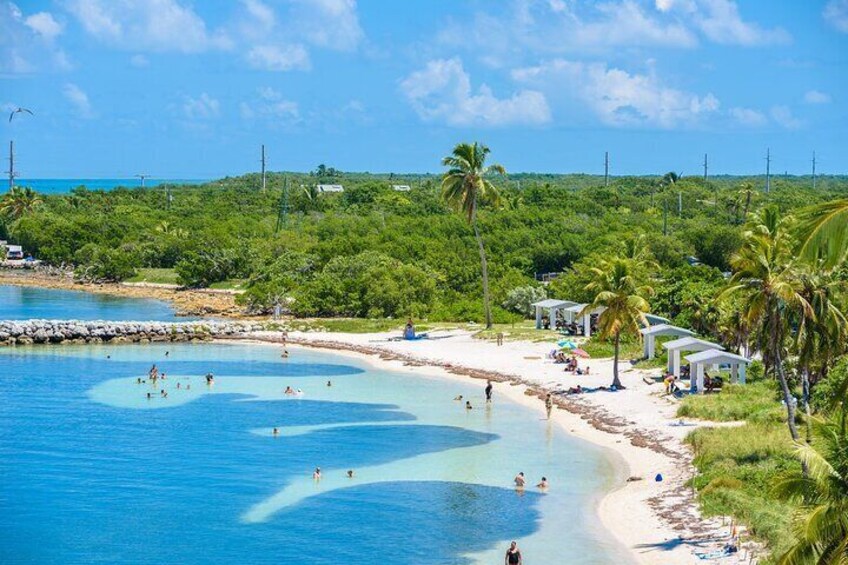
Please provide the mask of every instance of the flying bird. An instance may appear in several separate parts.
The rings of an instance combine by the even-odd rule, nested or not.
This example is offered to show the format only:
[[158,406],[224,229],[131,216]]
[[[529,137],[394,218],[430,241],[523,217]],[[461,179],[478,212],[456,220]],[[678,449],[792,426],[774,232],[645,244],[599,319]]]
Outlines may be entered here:
[[29,115],[34,115],[32,111],[26,108],[20,107],[17,108],[10,113],[9,120],[10,123],[15,115],[16,114],[25,112],[31,114]]

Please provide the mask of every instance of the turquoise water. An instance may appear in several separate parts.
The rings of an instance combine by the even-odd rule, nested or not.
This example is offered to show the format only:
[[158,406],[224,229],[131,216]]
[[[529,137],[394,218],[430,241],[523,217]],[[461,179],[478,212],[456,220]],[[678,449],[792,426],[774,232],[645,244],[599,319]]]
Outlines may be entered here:
[[174,310],[168,303],[156,300],[124,298],[78,291],[70,291],[6,285],[0,285],[0,320],[45,319],[58,319],[131,321],[164,321],[189,319],[176,317]]
[[[24,347],[0,349],[0,533],[0,563],[168,563],[441,564],[501,563],[508,540],[518,539],[527,564],[627,562],[599,526],[592,507],[598,492],[607,486],[614,470],[601,452],[562,433],[528,408],[497,398],[485,409],[481,383],[379,371],[362,361],[298,348],[289,359],[280,359],[278,347],[243,344],[150,344],[146,345]],[[531,485],[545,474],[553,486],[547,494],[531,488],[520,494],[510,487],[516,472],[525,471]],[[154,361],[168,376],[163,382],[138,384]],[[470,412],[452,398],[460,393],[476,407]],[[284,387],[302,388],[303,396],[284,396]],[[325,473],[320,483],[310,479],[316,465]],[[208,388],[202,376],[214,371],[216,384]]]
[[[110,190],[117,187],[128,187],[133,188],[142,186],[139,178],[123,179],[21,179],[16,180],[16,185],[29,187],[41,193],[50,194],[67,193],[78,186],[84,186],[90,190]],[[206,180],[188,179],[157,179],[147,178],[144,186],[152,187],[164,184],[202,184]]]

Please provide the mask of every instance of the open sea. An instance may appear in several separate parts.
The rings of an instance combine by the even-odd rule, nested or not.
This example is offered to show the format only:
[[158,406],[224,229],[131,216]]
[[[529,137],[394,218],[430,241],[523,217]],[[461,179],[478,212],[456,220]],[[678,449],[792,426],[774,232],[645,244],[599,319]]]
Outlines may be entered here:
[[[386,371],[362,360],[321,351],[293,348],[291,358],[281,359],[278,345],[230,344],[63,345],[0,348],[0,563],[77,564],[103,563],[180,564],[209,563],[386,564],[501,564],[509,540],[518,540],[526,565],[627,563],[627,555],[600,526],[594,508],[600,494],[611,485],[616,469],[605,453],[558,430],[532,410],[497,396],[492,406],[484,406],[482,382]],[[48,318],[80,317],[79,298],[55,290],[56,294],[39,306],[0,298],[1,318],[20,318],[34,311]],[[133,301],[97,304],[97,318],[159,320],[166,304]],[[531,486],[545,475],[552,485],[546,494],[532,487],[517,493],[510,484],[517,471],[524,471]],[[146,377],[153,362],[168,376],[153,385]],[[452,399],[459,394],[473,403],[472,411]],[[303,391],[301,395],[284,395],[286,386]],[[323,479],[312,480],[314,467],[321,467]],[[206,385],[205,373],[214,372],[214,385]]]
[[[20,178],[15,181],[17,186],[29,187],[40,193],[47,194],[55,194],[68,193],[73,189],[80,186],[84,186],[90,190],[110,190],[117,187],[126,187],[133,188],[141,186],[141,180],[137,178],[123,179],[32,179]],[[192,185],[201,184],[208,181],[199,179],[162,179],[146,178],[145,187],[152,187],[164,184],[188,184]]]

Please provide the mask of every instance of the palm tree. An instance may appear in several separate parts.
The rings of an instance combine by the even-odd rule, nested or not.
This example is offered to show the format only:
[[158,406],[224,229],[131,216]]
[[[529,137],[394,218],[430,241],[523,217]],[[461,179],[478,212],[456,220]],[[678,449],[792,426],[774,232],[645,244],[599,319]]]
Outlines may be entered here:
[[[796,541],[780,558],[779,563],[783,565],[831,564],[839,565],[848,563],[848,429],[845,424],[848,413],[848,403],[844,399],[828,419],[815,419],[816,437],[816,448],[808,444],[796,444],[796,453],[809,472],[791,474],[776,485],[775,492],[782,498],[800,501],[801,506],[796,525]],[[841,385],[841,398],[846,399],[847,380]]]
[[748,328],[760,328],[761,346],[766,372],[773,371],[779,382],[787,413],[787,423],[793,440],[798,441],[799,437],[795,423],[795,403],[788,384],[783,363],[783,354],[788,327],[788,319],[794,312],[810,318],[814,315],[809,304],[799,291],[800,285],[797,267],[793,260],[793,242],[790,237],[786,219],[781,218],[777,208],[768,207],[754,216],[751,229],[745,233],[743,246],[730,258],[734,273],[727,287],[720,296],[738,296],[741,300],[741,315]]
[[824,268],[834,268],[848,257],[848,199],[840,199],[814,206],[803,211],[799,215],[800,222],[798,228],[799,249],[801,256],[807,260],[814,261],[822,258]]
[[35,208],[43,202],[42,198],[35,191],[28,187],[12,187],[0,200],[0,213],[6,216],[12,220],[16,220],[27,214],[33,212]]
[[601,307],[605,308],[598,318],[599,335],[603,339],[613,338],[614,344],[613,386],[624,389],[619,378],[618,363],[620,351],[620,339],[623,334],[631,334],[640,337],[639,327],[649,325],[645,315],[650,310],[646,297],[654,293],[652,288],[639,284],[635,275],[632,261],[620,258],[616,258],[604,263],[599,267],[590,268],[594,279],[586,286],[586,290],[596,292],[594,300],[582,310],[581,316],[592,312]]
[[483,202],[498,203],[498,191],[486,177],[492,173],[506,175],[504,167],[498,164],[485,165],[486,158],[490,151],[487,147],[476,142],[472,144],[460,143],[454,147],[452,154],[443,158],[442,164],[450,169],[443,174],[441,185],[442,189],[442,196],[446,203],[465,215],[468,221],[472,225],[479,250],[482,278],[485,317],[487,329],[492,327],[492,317],[490,301],[487,263],[484,245],[480,233],[477,221],[477,212],[479,204]]

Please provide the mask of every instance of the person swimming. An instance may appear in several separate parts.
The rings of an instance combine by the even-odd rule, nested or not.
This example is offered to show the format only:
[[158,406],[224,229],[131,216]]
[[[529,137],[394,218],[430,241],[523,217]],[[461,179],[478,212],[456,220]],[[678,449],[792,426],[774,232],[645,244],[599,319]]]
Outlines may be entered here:
[[274,427],[272,431],[272,435],[274,436],[278,436],[279,435],[279,431],[277,427]]
[[471,401],[466,401],[466,402],[465,406],[466,410],[470,410],[474,408],[472,406],[470,402]]
[[142,384],[142,380],[139,376],[137,379],[137,384]]
[[167,393],[163,388],[160,393],[163,398],[167,398]]
[[178,389],[182,388],[181,387],[181,385],[178,381],[176,387]]
[[147,398],[148,400],[152,399],[152,396],[150,392],[147,393]]
[[352,470],[348,470],[347,473],[347,477],[349,478],[353,478],[354,476],[354,471]]
[[169,351],[166,351],[165,353],[165,357],[168,357],[169,355]]
[[519,472],[514,479],[515,486],[520,489],[523,489],[526,483],[526,480],[523,472]]
[[284,394],[288,395],[292,395],[294,394],[294,390],[289,386],[287,386],[284,392]]
[[544,490],[548,488],[549,484],[546,478],[547,477],[542,476],[541,481],[535,486],[540,489]]
[[316,480],[320,480],[322,475],[321,476],[321,472],[320,467],[316,467],[315,471],[313,473],[313,479]]
[[463,399],[463,395],[459,395],[454,398],[454,401],[462,401]]
[[326,386],[328,387],[332,387],[332,383],[329,379]]
[[206,382],[208,386],[209,385],[214,384],[214,376],[212,372],[210,372],[205,375]]

